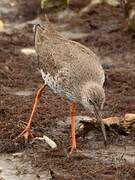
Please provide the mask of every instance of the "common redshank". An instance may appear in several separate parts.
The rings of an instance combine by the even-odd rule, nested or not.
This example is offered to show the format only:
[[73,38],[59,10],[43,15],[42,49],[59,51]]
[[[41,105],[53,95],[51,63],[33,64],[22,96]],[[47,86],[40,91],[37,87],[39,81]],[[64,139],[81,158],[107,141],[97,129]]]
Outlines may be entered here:
[[81,44],[77,42],[69,40],[64,37],[58,32],[54,28],[46,17],[46,21],[45,25],[39,25],[39,24],[35,26],[35,47],[37,54],[42,77],[44,81],[44,85],[39,89],[36,96],[35,101],[30,118],[26,127],[22,133],[17,137],[19,138],[23,136],[27,141],[29,136],[32,136],[31,127],[32,118],[34,114],[37,104],[45,87],[48,85],[54,92],[59,94],[65,97],[71,101],[70,114],[72,137],[71,154],[76,148],[75,122],[76,104],[83,104],[84,108],[95,113],[96,118],[100,123],[104,140],[105,146],[107,142],[105,127],[102,121],[101,114],[105,100],[105,95],[104,91],[103,86],[105,79],[104,71],[99,61],[99,57],[92,51],[88,48]]

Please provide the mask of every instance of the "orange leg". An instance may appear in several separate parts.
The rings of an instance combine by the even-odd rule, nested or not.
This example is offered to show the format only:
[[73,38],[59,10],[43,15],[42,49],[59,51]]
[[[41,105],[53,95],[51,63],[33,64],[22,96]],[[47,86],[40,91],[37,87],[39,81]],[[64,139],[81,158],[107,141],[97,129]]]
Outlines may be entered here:
[[72,104],[70,108],[70,119],[71,123],[72,137],[72,144],[70,153],[71,155],[73,151],[76,150],[76,140],[75,127],[75,117],[76,107],[76,103],[72,103]]
[[43,91],[46,85],[43,85],[38,91],[36,95],[35,102],[34,103],[30,117],[30,118],[26,127],[22,132],[15,140],[16,140],[21,137],[23,136],[25,140],[26,143],[28,140],[29,135],[30,136],[33,137],[31,130],[31,125],[33,116],[36,110],[37,105],[39,101]]

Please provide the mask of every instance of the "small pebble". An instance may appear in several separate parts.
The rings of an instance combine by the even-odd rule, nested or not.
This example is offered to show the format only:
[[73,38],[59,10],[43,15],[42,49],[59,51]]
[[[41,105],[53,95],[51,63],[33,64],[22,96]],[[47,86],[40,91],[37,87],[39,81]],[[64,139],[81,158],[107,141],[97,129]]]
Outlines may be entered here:
[[1,166],[0,169],[0,173],[2,173],[3,168]]

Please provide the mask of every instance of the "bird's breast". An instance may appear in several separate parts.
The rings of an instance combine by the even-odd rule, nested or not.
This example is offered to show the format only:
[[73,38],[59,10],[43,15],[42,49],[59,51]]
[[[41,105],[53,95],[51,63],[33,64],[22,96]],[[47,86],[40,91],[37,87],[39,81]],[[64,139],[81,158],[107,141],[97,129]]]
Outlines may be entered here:
[[70,100],[74,100],[75,98],[75,94],[74,96],[73,89],[71,87],[70,81],[70,77],[69,73],[67,69],[61,69],[57,72],[55,76],[52,76],[49,72],[45,73],[41,68],[41,74],[44,81],[46,85],[47,85],[52,89],[54,93],[60,94],[60,95],[65,97]]

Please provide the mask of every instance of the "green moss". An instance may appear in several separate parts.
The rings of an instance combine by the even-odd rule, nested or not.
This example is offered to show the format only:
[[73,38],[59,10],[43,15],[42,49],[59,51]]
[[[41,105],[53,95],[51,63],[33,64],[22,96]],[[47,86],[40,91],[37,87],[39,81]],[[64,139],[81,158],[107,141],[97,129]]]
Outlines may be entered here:
[[41,0],[41,8],[47,10],[54,9],[55,8],[59,9],[66,8],[68,3],[68,0]]

